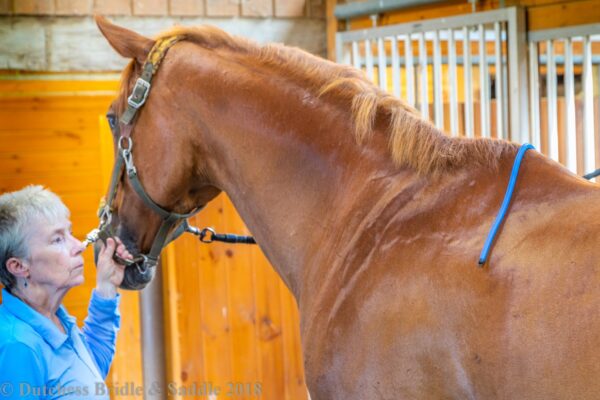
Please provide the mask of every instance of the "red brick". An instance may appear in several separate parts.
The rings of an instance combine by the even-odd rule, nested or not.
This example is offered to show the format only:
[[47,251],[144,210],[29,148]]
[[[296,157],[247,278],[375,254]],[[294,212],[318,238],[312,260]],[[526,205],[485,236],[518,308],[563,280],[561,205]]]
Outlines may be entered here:
[[273,17],[273,4],[272,0],[242,0],[242,16],[251,17]]
[[133,0],[133,15],[142,15],[147,16],[151,15],[156,16],[164,16],[168,15],[168,5],[167,0]]
[[0,15],[8,15],[12,13],[12,1],[10,0],[0,0]]
[[311,0],[275,0],[275,17],[301,17],[305,16],[306,2]]
[[241,0],[206,0],[206,15],[213,17],[218,17],[239,16],[239,5]]
[[56,0],[55,5],[55,13],[59,15],[89,15],[92,10],[92,0]]
[[204,16],[204,0],[170,0],[170,7],[169,11],[171,15],[180,16]]
[[54,0],[15,0],[13,6],[14,14],[28,14],[41,15],[54,14],[55,10],[54,4]]
[[132,15],[132,6],[130,0],[94,0],[93,9],[93,14],[108,15]]

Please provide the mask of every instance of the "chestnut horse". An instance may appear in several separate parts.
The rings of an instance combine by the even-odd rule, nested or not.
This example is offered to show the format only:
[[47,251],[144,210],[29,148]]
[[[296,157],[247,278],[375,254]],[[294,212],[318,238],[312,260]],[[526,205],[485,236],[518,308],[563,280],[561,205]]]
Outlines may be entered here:
[[[533,150],[524,157],[510,209],[486,265],[477,268],[478,257],[504,195],[518,145],[496,140],[450,138],[423,119],[410,107],[372,85],[360,71],[315,57],[300,50],[278,45],[261,46],[211,27],[177,28],[161,35],[183,38],[172,46],[153,79],[151,93],[130,130],[138,176],[149,196],[163,208],[184,213],[205,204],[224,190],[276,270],[292,292],[299,307],[307,386],[313,399],[600,399],[600,190]],[[161,222],[123,177],[114,206],[119,234],[133,252],[148,252]],[[154,41],[98,18],[98,26],[116,52],[133,60],[124,72],[121,94],[108,113],[121,115]]]

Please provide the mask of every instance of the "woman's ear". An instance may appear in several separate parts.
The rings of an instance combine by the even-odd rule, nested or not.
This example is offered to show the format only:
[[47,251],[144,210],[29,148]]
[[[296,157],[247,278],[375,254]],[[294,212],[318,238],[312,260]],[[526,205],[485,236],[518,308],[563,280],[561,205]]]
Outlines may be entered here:
[[109,43],[117,53],[126,58],[130,58],[135,59],[138,63],[143,64],[155,41],[125,28],[113,24],[104,17],[96,15],[94,18],[99,29]]
[[10,257],[6,262],[6,267],[9,273],[10,273],[16,277],[21,278],[25,278],[29,277],[30,273],[28,264],[24,262],[20,259],[15,257]]

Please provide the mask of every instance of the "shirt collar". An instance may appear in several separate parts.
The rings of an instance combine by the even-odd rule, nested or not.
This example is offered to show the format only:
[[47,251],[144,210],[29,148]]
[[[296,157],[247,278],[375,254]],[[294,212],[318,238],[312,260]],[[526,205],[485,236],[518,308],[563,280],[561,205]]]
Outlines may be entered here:
[[[17,297],[11,294],[6,289],[2,289],[2,304],[10,313],[30,326],[49,344],[55,349],[59,348],[68,338],[67,334],[63,333],[54,325],[50,319],[42,315]],[[77,320],[68,314],[61,304],[56,314],[62,322],[66,322],[68,325],[64,330],[70,330],[73,323]]]

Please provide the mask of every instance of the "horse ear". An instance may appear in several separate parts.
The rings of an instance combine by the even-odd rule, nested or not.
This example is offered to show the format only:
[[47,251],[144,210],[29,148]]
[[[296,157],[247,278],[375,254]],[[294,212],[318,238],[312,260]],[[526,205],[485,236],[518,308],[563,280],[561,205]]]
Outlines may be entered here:
[[109,43],[121,56],[134,59],[141,64],[144,62],[155,41],[128,29],[113,24],[105,18],[96,14],[94,18],[99,29]]

